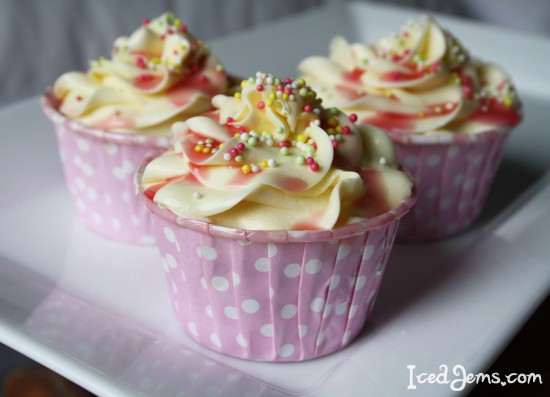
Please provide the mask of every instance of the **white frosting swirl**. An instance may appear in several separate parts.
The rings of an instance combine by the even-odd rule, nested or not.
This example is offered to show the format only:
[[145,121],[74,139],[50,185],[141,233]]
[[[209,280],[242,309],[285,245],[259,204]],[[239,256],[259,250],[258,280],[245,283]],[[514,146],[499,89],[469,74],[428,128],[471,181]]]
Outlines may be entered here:
[[54,96],[60,100],[59,110],[67,116],[88,126],[115,131],[170,135],[172,122],[199,114],[211,108],[210,98],[225,91],[227,84],[227,77],[220,62],[209,53],[209,49],[201,42],[188,33],[185,25],[171,13],[166,13],[153,20],[147,21],[130,36],[116,39],[111,59],[102,58],[92,62],[87,73],[69,72],[59,77],[53,88]]
[[330,58],[316,56],[307,58],[300,63],[299,70],[328,106],[335,106],[349,113],[357,113],[360,123],[371,123],[392,132],[417,133],[450,132],[474,133],[496,128],[511,127],[521,120],[519,99],[514,88],[505,72],[496,65],[472,59],[468,52],[452,34],[439,26],[433,18],[425,16],[405,25],[399,33],[391,35],[372,45],[358,43],[350,44],[342,37],[335,37],[330,46]]
[[372,126],[355,127],[341,111],[321,107],[319,98],[302,81],[282,80],[270,74],[260,73],[255,77],[243,82],[243,89],[233,97],[218,95],[212,100],[218,111],[205,116],[195,117],[174,126],[175,140],[174,149],[152,161],[144,170],[142,181],[146,196],[181,217],[204,220],[223,226],[253,230],[306,230],[329,229],[352,222],[358,218],[372,217],[389,210],[411,195],[412,182],[405,174],[397,170],[393,145],[384,132]]

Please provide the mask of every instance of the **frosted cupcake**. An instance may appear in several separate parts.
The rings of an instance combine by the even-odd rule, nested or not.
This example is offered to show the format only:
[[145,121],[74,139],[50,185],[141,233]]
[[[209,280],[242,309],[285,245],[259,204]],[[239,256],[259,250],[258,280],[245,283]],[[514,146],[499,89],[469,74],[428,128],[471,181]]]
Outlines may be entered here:
[[209,348],[241,358],[271,361],[298,361],[325,355],[343,348],[357,335],[373,306],[400,217],[408,211],[413,202],[412,183],[408,176],[397,169],[393,145],[385,133],[372,126],[357,127],[340,110],[323,108],[316,95],[302,80],[280,79],[270,74],[259,73],[242,83],[242,90],[233,97],[220,95],[212,99],[217,111],[174,125],[175,143],[173,148],[144,166],[137,176],[145,203],[150,210],[175,311],[188,335]]
[[135,196],[133,181],[135,171],[146,156],[161,152],[171,145],[171,126],[175,121],[187,119],[210,109],[212,96],[225,92],[228,79],[222,65],[210,52],[207,46],[188,32],[186,26],[170,12],[150,21],[146,20],[131,36],[116,38],[110,60],[102,57],[92,62],[87,72],[68,72],[59,77],[51,90],[47,91],[42,100],[43,109],[55,126],[67,184],[75,200],[80,217],[92,229],[110,238],[135,243],[151,243],[152,239],[146,214]]
[[357,118],[359,124],[367,123],[376,125],[386,130],[396,145],[398,159],[415,178],[419,195],[415,208],[402,222],[398,238],[405,240],[429,240],[451,236],[468,228],[482,209],[505,143],[510,131],[521,119],[521,105],[515,89],[508,75],[495,64],[473,58],[457,39],[428,15],[405,25],[399,33],[391,35],[372,45],[358,43],[350,44],[342,37],[333,38],[329,57],[310,57],[300,63],[299,70],[323,99],[326,106],[336,106]]

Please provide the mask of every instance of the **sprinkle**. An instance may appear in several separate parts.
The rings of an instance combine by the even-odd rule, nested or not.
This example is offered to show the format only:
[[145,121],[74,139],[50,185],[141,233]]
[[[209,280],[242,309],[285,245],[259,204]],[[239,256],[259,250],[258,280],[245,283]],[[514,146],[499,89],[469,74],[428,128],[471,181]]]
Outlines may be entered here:
[[307,141],[307,137],[305,135],[301,134],[300,133],[297,137],[297,141],[300,142],[306,143],[305,142]]
[[265,103],[263,101],[259,101],[257,105],[258,109],[264,109],[265,107]]
[[308,113],[309,113],[313,110],[311,105],[309,104],[308,104],[304,106],[304,111]]
[[194,151],[197,152],[201,152],[203,150],[204,146],[200,144],[198,144],[194,147]]
[[299,90],[299,95],[303,97],[306,97],[308,93],[308,89],[304,87]]
[[83,98],[81,97],[83,96],[77,95],[76,98],[77,101],[82,101]]
[[236,157],[239,153],[238,154],[238,149],[234,148],[231,148],[229,152],[232,157]]
[[292,143],[290,141],[286,140],[282,141],[281,140],[278,144],[279,147],[281,148],[285,147],[287,148],[292,146]]
[[241,172],[245,174],[247,174],[251,172],[252,170],[250,165],[246,164],[241,167]]
[[300,155],[299,154],[296,158],[296,163],[300,165],[304,165],[306,162],[306,160],[304,156]]
[[260,171],[260,167],[257,167],[259,166],[255,164],[251,164],[250,167],[252,172],[255,173],[259,172]]
[[208,79],[204,74],[200,74],[198,78],[200,82],[202,82],[203,83],[208,81]]
[[256,86],[256,90],[261,92],[261,90],[262,92],[264,88],[263,85],[259,84]]
[[231,117],[227,117],[227,120],[226,118],[227,123],[233,123],[234,121],[235,120]]
[[242,162],[243,159],[242,154],[241,156],[240,154],[236,156],[234,160],[236,160],[234,161],[238,163]]
[[504,97],[503,102],[506,107],[510,107],[512,105],[512,101],[511,97],[507,95],[507,96]]
[[245,150],[245,144],[241,142],[237,144],[237,148],[240,152],[241,151]]
[[178,31],[181,33],[186,33],[187,31],[187,26],[185,25],[182,25],[178,26]]
[[380,157],[379,159],[379,163],[383,165],[386,165],[387,163],[387,159],[384,157]]
[[240,137],[242,141],[247,141],[250,135],[247,133],[245,132],[241,134]]
[[247,142],[248,144],[254,147],[255,146],[257,146],[258,142],[258,138],[257,138],[253,136],[251,137],[247,140]]
[[271,147],[272,145],[273,147],[274,143],[273,139],[269,138],[267,138],[265,142],[266,145]]
[[289,154],[289,149],[286,147],[282,147],[280,150],[280,152],[281,154],[286,156],[287,155]]
[[150,23],[150,19],[148,18],[144,18],[142,21],[142,25],[145,26],[146,26]]
[[207,154],[211,152],[211,148],[209,147],[203,147],[202,152],[203,153]]
[[203,197],[203,195],[199,192],[195,191],[193,194],[194,199],[199,199]]
[[425,113],[424,112],[420,112],[416,115],[420,118],[421,118],[425,117]]
[[237,99],[241,99],[241,93],[239,92],[235,92],[234,97]]
[[267,161],[265,160],[263,160],[261,164],[262,168],[267,168],[269,165]]
[[356,114],[355,113],[351,113],[349,116],[349,120],[353,123],[355,123],[356,122],[358,118]]
[[313,157],[308,157],[305,159],[306,163],[306,164],[310,165],[314,163],[314,161]]
[[338,142],[335,140],[333,140],[332,143],[333,148],[335,149],[339,146],[339,142]]
[[232,157],[230,153],[226,152],[223,156],[224,160],[228,161],[231,160]]
[[277,163],[276,159],[272,158],[269,158],[267,162],[269,167],[273,168],[274,167],[278,164]]
[[314,162],[310,164],[310,169],[315,172],[317,172],[319,169],[319,164],[315,162]]

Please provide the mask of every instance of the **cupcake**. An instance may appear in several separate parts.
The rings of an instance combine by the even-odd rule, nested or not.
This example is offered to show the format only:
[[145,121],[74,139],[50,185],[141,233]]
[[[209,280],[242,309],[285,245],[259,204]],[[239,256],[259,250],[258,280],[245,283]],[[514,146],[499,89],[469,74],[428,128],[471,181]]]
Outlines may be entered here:
[[213,100],[216,111],[174,125],[175,147],[142,167],[136,178],[142,197],[150,211],[175,312],[189,336],[206,347],[239,358],[267,361],[300,361],[329,354],[346,346],[358,333],[373,307],[400,218],[408,211],[414,200],[411,179],[397,167],[392,143],[384,132],[373,126],[356,127],[339,109],[322,107],[319,99],[303,80],[280,79],[273,75],[258,72],[256,76],[242,82],[242,91],[231,96],[218,95]]
[[499,66],[472,57],[459,40],[429,16],[424,16],[405,25],[400,32],[389,36],[372,45],[358,43],[350,44],[342,37],[335,37],[330,46],[330,58],[316,56],[304,59],[297,68],[323,99],[325,106],[336,106],[357,118],[359,124],[370,123],[386,130],[395,144],[398,159],[415,179],[418,192],[418,200],[413,211],[402,220],[398,236],[400,240],[432,240],[451,236],[469,228],[482,209],[509,133],[521,120],[521,105],[515,89],[508,75]]
[[189,33],[185,25],[170,12],[150,21],[146,20],[131,36],[116,38],[110,60],[103,57],[91,62],[87,72],[68,72],[59,77],[42,98],[42,106],[46,115],[54,123],[67,184],[75,200],[79,216],[93,230],[112,239],[134,243],[152,243],[152,236],[145,210],[136,198],[133,183],[135,172],[146,156],[165,151],[171,144],[171,126],[174,122],[198,115],[210,109],[212,97],[225,91],[228,86],[228,78],[220,62],[210,54],[208,47]]

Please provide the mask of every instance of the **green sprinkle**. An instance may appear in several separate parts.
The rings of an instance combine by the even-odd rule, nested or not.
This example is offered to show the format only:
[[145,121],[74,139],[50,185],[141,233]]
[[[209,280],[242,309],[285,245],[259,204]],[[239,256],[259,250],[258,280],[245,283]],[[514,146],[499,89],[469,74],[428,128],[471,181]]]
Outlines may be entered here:
[[287,147],[283,147],[280,149],[280,153],[285,156],[289,154],[289,149]]
[[299,154],[296,158],[296,163],[300,165],[304,165],[306,161],[304,156],[300,155]]

